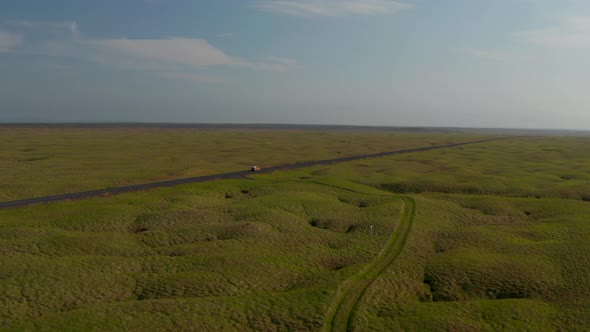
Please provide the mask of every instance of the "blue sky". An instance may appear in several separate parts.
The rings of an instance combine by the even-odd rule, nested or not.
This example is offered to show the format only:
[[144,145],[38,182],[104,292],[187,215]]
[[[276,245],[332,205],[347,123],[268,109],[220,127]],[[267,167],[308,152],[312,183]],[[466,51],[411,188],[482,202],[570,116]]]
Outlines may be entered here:
[[0,7],[0,122],[199,122],[332,124],[590,129],[590,0],[407,0],[403,1],[381,0],[149,0],[55,1],[2,0]]

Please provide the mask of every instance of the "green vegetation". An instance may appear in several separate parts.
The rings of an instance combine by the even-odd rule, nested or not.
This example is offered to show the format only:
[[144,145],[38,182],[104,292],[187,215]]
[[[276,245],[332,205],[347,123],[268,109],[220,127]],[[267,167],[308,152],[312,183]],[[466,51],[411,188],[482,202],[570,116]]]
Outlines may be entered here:
[[0,201],[6,201],[121,186],[155,181],[248,170],[253,163],[264,167],[314,160],[326,159],[465,141],[490,137],[484,135],[370,132],[326,132],[283,130],[222,130],[200,129],[146,128],[9,127],[0,125]]
[[[389,239],[399,217],[402,202],[394,197],[361,194],[313,183],[279,183],[246,180],[217,182],[73,202],[2,211],[0,217],[2,274],[0,286],[1,323],[15,329],[57,329],[64,324],[75,329],[124,327],[131,329],[149,329],[157,318],[143,319],[149,312],[160,311],[158,324],[164,328],[204,328],[209,324],[223,324],[218,327],[243,326],[260,329],[272,326],[293,329],[316,329],[322,326],[324,317],[340,284],[360,271],[364,264],[371,262]],[[201,315],[183,321],[184,310],[201,310],[206,307]],[[369,225],[374,225],[375,231],[371,237]],[[227,192],[233,193],[232,198],[225,198]],[[182,321],[173,324],[169,319]]]
[[[267,174],[253,174],[251,179],[219,181],[99,198],[0,211],[0,329],[11,331],[34,330],[319,330],[328,328],[341,303],[347,303],[346,322],[351,330],[466,331],[526,330],[535,331],[584,331],[590,323],[590,204],[587,200],[590,176],[590,138],[533,137]],[[334,137],[347,137],[345,133],[315,134],[318,158],[290,156],[290,158],[324,159],[332,156]],[[415,202],[415,217],[408,233],[406,225],[409,202]],[[357,134],[357,141],[383,139],[385,134]],[[33,191],[55,190],[55,186],[38,186]],[[439,143],[459,137],[439,135]],[[277,136],[303,135],[308,133],[288,132]],[[402,141],[412,139],[411,135],[403,135]]]
[[357,313],[356,326],[370,326],[374,328],[393,326],[407,330],[496,330],[500,329],[541,331],[548,330],[581,330],[589,324],[590,310],[590,265],[587,257],[590,207],[587,203],[573,200],[504,198],[433,194],[417,198],[418,214],[416,223],[406,249],[393,266],[382,275],[368,291]]
[[394,231],[392,238],[384,249],[380,256],[375,259],[371,264],[355,278],[347,282],[336,302],[336,305],[327,317],[325,328],[329,331],[348,331],[352,322],[352,316],[363,294],[367,289],[384,270],[389,267],[400,254],[404,248],[409,232],[414,221],[416,210],[415,200],[405,197],[402,199],[404,203],[403,210],[398,226]]

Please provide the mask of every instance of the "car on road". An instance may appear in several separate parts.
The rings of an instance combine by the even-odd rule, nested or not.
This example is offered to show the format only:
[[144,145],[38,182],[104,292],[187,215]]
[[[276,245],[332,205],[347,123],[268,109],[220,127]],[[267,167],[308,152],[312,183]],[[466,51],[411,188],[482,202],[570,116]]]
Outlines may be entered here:
[[259,166],[251,166],[250,171],[253,172],[259,172],[261,170]]

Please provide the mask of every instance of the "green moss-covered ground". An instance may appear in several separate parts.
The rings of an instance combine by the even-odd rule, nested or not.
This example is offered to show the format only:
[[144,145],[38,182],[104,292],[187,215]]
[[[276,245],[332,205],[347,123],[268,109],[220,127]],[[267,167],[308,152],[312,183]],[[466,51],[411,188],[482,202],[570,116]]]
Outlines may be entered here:
[[[416,200],[416,216],[403,252],[367,289],[353,312],[351,323],[353,330],[458,331],[585,331],[590,324],[590,204],[587,200],[590,176],[590,138],[531,137],[462,147],[252,176],[251,179],[211,182],[120,195],[0,211],[0,330],[200,330],[321,330],[342,285],[353,279],[376,258],[390,238],[401,214],[401,194]],[[333,151],[330,141],[317,140],[325,151]],[[30,143],[39,138],[28,132]],[[321,160],[331,155],[318,153]]]
[[266,167],[306,161],[341,157],[466,141],[491,137],[488,135],[446,134],[425,133],[336,131],[325,132],[306,130],[190,129],[168,128],[143,128],[139,127],[121,128],[37,126],[0,126],[0,201],[6,201],[135,184],[171,179],[249,170],[251,165]]

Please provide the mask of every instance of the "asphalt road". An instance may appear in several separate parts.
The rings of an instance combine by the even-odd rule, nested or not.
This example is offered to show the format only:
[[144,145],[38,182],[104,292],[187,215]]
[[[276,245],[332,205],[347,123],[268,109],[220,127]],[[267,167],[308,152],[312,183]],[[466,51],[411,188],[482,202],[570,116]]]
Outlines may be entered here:
[[[13,208],[42,203],[49,203],[69,200],[73,200],[138,191],[156,188],[175,186],[183,184],[203,182],[222,179],[228,179],[241,178],[252,173],[249,171],[241,171],[237,172],[233,172],[179,179],[147,183],[104,189],[42,197],[3,202],[0,203],[0,209]],[[501,140],[520,138],[518,137],[504,137],[498,138],[473,141],[409,149],[345,157],[323,160],[289,164],[264,168],[261,164],[262,169],[259,173],[270,173],[275,171],[293,169],[321,165],[327,165],[336,163],[381,157],[402,154],[427,151],[433,150]]]

